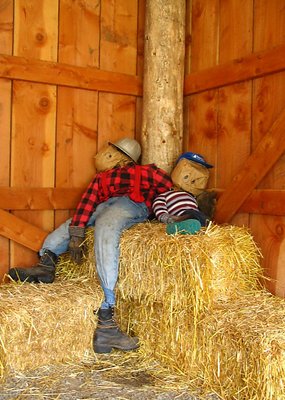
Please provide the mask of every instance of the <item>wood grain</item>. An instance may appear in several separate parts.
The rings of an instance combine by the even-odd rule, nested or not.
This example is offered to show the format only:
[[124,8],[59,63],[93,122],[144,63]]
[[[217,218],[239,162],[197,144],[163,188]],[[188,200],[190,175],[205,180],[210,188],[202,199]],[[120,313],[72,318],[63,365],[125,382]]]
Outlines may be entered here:
[[[56,179],[55,184],[57,188],[87,187],[95,172],[93,157],[97,151],[97,145],[98,125],[97,121],[98,105],[98,92],[94,90],[86,90],[60,86],[58,90],[57,105],[57,140],[56,163]],[[66,64],[83,67],[87,66],[93,69],[99,67],[100,21],[100,3],[89,0],[84,2],[65,0],[60,2],[59,38],[60,42],[59,53],[59,61]],[[70,211],[57,211],[55,215],[55,227],[70,217]],[[77,207],[73,203],[73,207],[66,207],[67,210]]]
[[[208,162],[216,166],[217,162],[216,156],[217,152],[218,116],[218,90],[210,90],[202,93],[184,97],[185,101],[184,108],[185,112],[184,145],[185,151],[193,151],[202,154]],[[210,68],[215,67],[218,62],[219,22],[219,0],[210,0],[207,2],[202,2],[198,0],[192,1],[192,8],[187,7],[188,17],[191,21],[191,32],[188,27],[188,35],[191,35],[191,47],[186,54],[186,73],[194,74],[199,71]],[[216,173],[217,169],[213,168],[210,175],[209,187],[217,187],[216,183],[217,179]]]
[[[218,130],[217,157],[216,173],[217,175],[217,187],[222,188],[226,188],[230,184],[232,179],[239,171],[250,154],[251,148],[251,114],[252,86],[251,82],[243,82],[220,88],[218,92]],[[253,11],[253,0],[242,0],[238,3],[234,0],[229,0],[220,4],[219,63],[223,64],[238,57],[242,57],[252,52],[252,33]],[[240,213],[234,216],[231,222],[238,225],[248,225],[248,215]]]
[[81,196],[86,188],[86,185],[79,188],[56,188],[30,187],[26,188],[14,187],[0,187],[0,209],[11,210],[63,210],[74,209],[80,200]]
[[48,233],[37,227],[5,211],[0,210],[0,235],[12,240],[15,242],[20,244],[26,248],[37,251],[41,248],[42,244]]
[[[12,88],[11,81],[6,79],[0,79],[0,144],[1,154],[0,158],[1,162],[0,173],[0,186],[8,186],[10,181],[10,134],[11,127],[10,123],[11,115],[11,95]],[[2,4],[0,15],[0,53],[12,54],[13,13],[13,1],[9,1]],[[0,281],[8,269],[10,261],[10,253],[9,255],[10,245],[9,240],[3,237],[0,237]]]
[[142,81],[138,76],[102,70],[96,68],[75,66],[63,63],[45,61],[32,58],[11,56],[0,54],[0,77],[11,79],[65,86],[90,90],[98,90],[104,92],[127,94],[138,96],[142,96]]
[[251,192],[268,172],[283,153],[285,150],[284,131],[285,117],[285,108],[273,124],[271,128],[263,138],[244,164],[241,170],[233,179],[231,184],[226,189],[219,199],[217,205],[217,210],[215,214],[215,221],[220,223],[229,222],[234,215]]
[[[264,267],[267,273],[273,280],[269,288],[274,293],[284,297],[285,277],[284,261],[285,249],[285,238],[284,231],[285,219],[284,215],[274,216],[274,212],[272,216],[256,215],[252,217],[251,228],[255,234],[259,245],[264,255],[263,262]],[[284,89],[285,79],[285,71],[274,74],[255,80],[253,84],[254,93],[253,100],[253,118],[252,122],[253,130],[252,145],[254,149],[258,144],[265,134],[285,106],[285,93]],[[255,5],[254,38],[253,36],[254,51],[259,52],[265,51],[270,48],[277,48],[284,45],[285,41],[285,14],[284,3],[277,0],[273,0],[269,2],[262,0],[257,0]],[[285,189],[285,182],[284,178],[285,170],[285,156],[283,154],[274,165],[258,185],[258,189],[276,190]]]
[[204,91],[252,79],[279,72],[285,70],[285,58],[284,60],[285,45],[283,45],[235,59],[224,64],[222,64],[212,68],[205,69],[201,71],[193,72],[185,77],[184,94],[187,95]]
[[[75,209],[86,187],[78,188],[20,188],[0,187],[0,209],[9,210],[68,210]],[[259,189],[252,192],[240,207],[239,212],[244,212],[254,214],[282,216],[285,214],[285,190],[270,190],[272,189],[262,190]],[[218,192],[219,198],[225,190],[212,188]]]
[[[11,187],[49,187],[54,184],[55,170],[56,86],[17,80],[13,82],[13,106],[11,152]],[[58,0],[40,0],[36,2],[28,0],[21,0],[14,3],[15,24],[14,29],[14,55],[21,57],[25,55],[31,59],[46,60],[54,63],[57,59],[58,27]],[[54,225],[54,211],[46,210],[44,211],[15,211],[14,214],[25,221],[46,231],[52,230]],[[11,246],[11,265],[30,265],[37,261],[37,255],[12,241]]]

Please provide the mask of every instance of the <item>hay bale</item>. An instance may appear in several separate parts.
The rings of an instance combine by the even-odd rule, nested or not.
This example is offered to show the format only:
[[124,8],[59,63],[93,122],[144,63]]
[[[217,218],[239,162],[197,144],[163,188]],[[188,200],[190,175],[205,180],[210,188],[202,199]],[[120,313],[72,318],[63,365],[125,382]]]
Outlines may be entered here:
[[[124,232],[121,239],[120,275],[117,287],[118,307],[118,315],[123,327],[133,329],[139,336],[146,354],[153,355],[171,370],[186,376],[197,383],[211,382],[202,368],[199,357],[202,323],[214,313],[217,303],[238,301],[240,296],[259,290],[262,273],[259,261],[260,253],[247,229],[233,226],[212,226],[202,230],[196,235],[166,235],[164,224],[147,222],[135,226]],[[2,374],[9,368],[22,370],[44,365],[80,359],[91,350],[91,341],[94,329],[93,309],[101,305],[102,293],[97,281],[94,265],[93,238],[94,230],[90,229],[87,233],[86,245],[88,250],[85,261],[80,268],[71,262],[68,257],[62,257],[57,270],[57,279],[53,285],[7,285],[1,287],[0,298],[1,307],[0,320],[2,327],[0,333],[0,355]],[[207,347],[211,342],[205,342],[205,355]],[[204,378],[199,382],[199,377]]]
[[[182,308],[194,307],[199,312],[205,308],[209,308],[216,299],[228,299],[239,296],[242,292],[248,292],[261,288],[260,281],[263,274],[260,264],[260,252],[248,230],[237,226],[222,226],[212,225],[206,229],[202,229],[197,235],[167,235],[165,225],[160,223],[146,222],[134,226],[123,233],[120,244],[121,255],[120,260],[120,273],[117,287],[118,297],[148,304],[158,302],[167,301],[172,304],[178,304]],[[89,252],[86,263],[86,269],[90,272],[90,265],[94,265],[93,238],[93,228],[87,233],[87,245]]]
[[45,365],[54,364],[63,362],[80,360],[92,351],[92,338],[95,325],[93,310],[99,306],[102,299],[101,288],[94,282],[73,279],[69,281],[59,280],[51,285],[39,284],[21,284],[13,283],[0,286],[0,377],[10,370],[20,371]]
[[239,298],[228,301],[219,301],[213,305],[212,309],[200,316],[198,321],[193,314],[178,308],[168,310],[164,303],[155,303],[146,307],[142,304],[122,301],[120,307],[126,315],[122,315],[122,321],[131,319],[133,328],[140,338],[142,349],[146,356],[153,357],[163,364],[170,371],[179,374],[206,392],[213,391],[224,399],[253,400],[285,400],[285,300],[274,296],[263,289],[254,293],[244,294]]
[[227,398],[261,400],[259,399],[274,400],[285,400],[285,300],[274,296],[264,290],[248,295],[244,295],[240,298],[230,303],[224,302],[217,304],[210,314],[201,322],[198,341],[197,363],[199,368],[203,373],[203,377],[210,387],[214,388]]

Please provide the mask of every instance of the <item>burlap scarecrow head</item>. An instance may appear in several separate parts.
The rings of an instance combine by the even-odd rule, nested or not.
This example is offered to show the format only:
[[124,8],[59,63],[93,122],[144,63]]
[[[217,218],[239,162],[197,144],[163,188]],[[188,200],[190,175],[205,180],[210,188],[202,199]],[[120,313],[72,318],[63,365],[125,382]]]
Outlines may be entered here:
[[197,196],[205,190],[207,186],[209,177],[209,169],[213,167],[213,166],[207,163],[203,157],[199,154],[190,152],[186,152],[181,155],[178,159],[174,168],[171,174],[172,181],[177,189],[191,193],[195,196]]
[[104,147],[94,156],[94,160],[96,171],[99,172],[105,171],[111,169],[115,167],[122,166],[128,164],[132,162],[137,162],[141,154],[141,148],[139,144],[136,140],[129,138],[125,138],[117,141],[113,143],[109,143]]

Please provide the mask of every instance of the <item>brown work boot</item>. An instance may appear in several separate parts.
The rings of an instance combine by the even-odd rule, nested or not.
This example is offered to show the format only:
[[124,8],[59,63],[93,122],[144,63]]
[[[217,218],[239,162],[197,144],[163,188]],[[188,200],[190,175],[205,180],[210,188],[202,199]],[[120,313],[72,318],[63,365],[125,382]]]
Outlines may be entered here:
[[139,346],[139,342],[138,338],[129,336],[121,331],[118,326],[114,320],[114,309],[110,307],[109,309],[99,309],[97,315],[98,313],[98,324],[93,337],[93,348],[95,353],[110,353],[114,349],[118,349],[124,351],[129,351],[137,349]]
[[55,269],[58,257],[54,253],[49,250],[45,250],[38,263],[38,264],[33,267],[29,268],[18,268],[18,267],[10,269],[8,275],[12,280],[17,281],[33,283],[52,283],[55,278]]

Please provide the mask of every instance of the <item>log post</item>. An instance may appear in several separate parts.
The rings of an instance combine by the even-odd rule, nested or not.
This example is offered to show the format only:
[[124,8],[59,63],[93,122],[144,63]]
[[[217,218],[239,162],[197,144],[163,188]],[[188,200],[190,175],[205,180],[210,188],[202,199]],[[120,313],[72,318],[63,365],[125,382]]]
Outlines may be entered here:
[[144,64],[143,112],[142,121],[142,141],[143,155],[142,160],[143,164],[154,162],[169,173],[172,169],[176,158],[181,154],[183,139],[183,93],[185,46],[185,23],[186,5],[185,0],[146,0],[146,9]]

